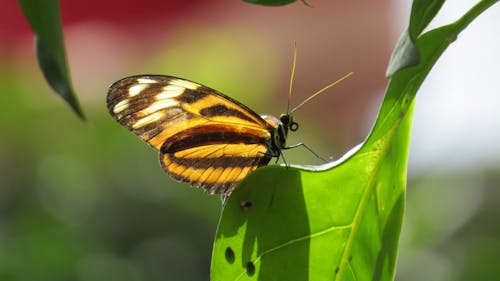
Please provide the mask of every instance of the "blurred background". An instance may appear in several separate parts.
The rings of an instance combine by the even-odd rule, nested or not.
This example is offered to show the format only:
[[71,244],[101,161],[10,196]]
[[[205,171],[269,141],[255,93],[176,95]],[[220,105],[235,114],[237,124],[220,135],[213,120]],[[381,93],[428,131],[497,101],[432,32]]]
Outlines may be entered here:
[[[221,207],[220,199],[171,180],[160,168],[157,153],[111,119],[106,110],[105,99],[109,84],[127,75],[154,73],[174,75],[204,84],[231,96],[261,113],[278,115],[286,110],[288,85],[294,41],[298,44],[297,68],[291,105],[295,105],[318,89],[351,71],[354,76],[301,108],[295,115],[301,129],[289,138],[289,143],[304,142],[324,157],[338,158],[366,137],[375,119],[387,82],[383,75],[393,47],[406,26],[411,5],[411,1],[309,1],[315,8],[306,7],[300,2],[279,8],[255,6],[238,1],[167,1],[153,0],[112,2],[91,0],[74,0],[61,2],[65,41],[74,85],[88,119],[86,123],[79,121],[63,101],[50,91],[41,74],[33,53],[33,36],[15,0],[1,2],[0,14],[0,280],[119,280],[123,281],[156,280],[208,280],[212,244]],[[397,280],[496,280],[500,274],[500,225],[497,220],[500,213],[500,132],[499,127],[500,7],[494,6],[466,29],[439,61],[417,96],[409,164],[407,208],[397,268]],[[473,5],[475,1],[448,0],[432,26],[452,22]],[[319,163],[309,153],[296,149],[286,152],[287,162],[301,164]]]

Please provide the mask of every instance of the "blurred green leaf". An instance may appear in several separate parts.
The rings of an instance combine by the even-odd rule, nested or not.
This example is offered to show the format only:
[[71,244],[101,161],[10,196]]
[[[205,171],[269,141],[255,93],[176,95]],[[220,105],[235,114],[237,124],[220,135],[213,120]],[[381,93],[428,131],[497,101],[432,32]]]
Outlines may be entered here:
[[62,32],[62,25],[60,15],[59,1],[55,0],[40,1],[32,0],[18,0],[22,8],[25,16],[36,35],[36,53],[40,66],[45,78],[54,91],[60,95],[71,107],[80,118],[85,119],[84,115],[73,89],[70,76],[67,65]]
[[413,103],[416,93],[436,61],[462,30],[476,17],[496,2],[491,0],[480,2],[455,23],[435,29],[417,38],[416,47],[422,56],[419,65],[402,69],[392,76],[376,122],[370,135],[358,150],[335,165],[313,169],[305,167],[290,168],[273,166],[258,170],[250,176],[235,190],[224,208],[217,233],[213,251],[211,274],[213,280],[393,280],[400,231],[403,219],[408,148]]

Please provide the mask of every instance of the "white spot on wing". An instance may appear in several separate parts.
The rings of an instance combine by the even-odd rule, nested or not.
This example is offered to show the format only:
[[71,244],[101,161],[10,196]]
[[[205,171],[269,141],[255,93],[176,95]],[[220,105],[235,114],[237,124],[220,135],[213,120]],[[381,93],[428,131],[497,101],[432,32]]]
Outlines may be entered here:
[[172,99],[166,99],[158,101],[157,101],[153,103],[146,108],[138,112],[138,115],[141,116],[149,115],[157,111],[167,108],[179,105],[180,104],[176,101]]
[[158,100],[167,99],[179,96],[180,95],[184,92],[185,88],[180,86],[174,85],[168,85],[164,87],[163,86],[163,91],[155,96],[155,99]]
[[138,78],[137,81],[140,84],[149,84],[158,83],[158,81],[152,79],[146,78]]
[[128,92],[130,97],[136,96],[137,95],[143,90],[149,86],[146,84],[138,84],[131,87],[130,87]]
[[178,79],[174,79],[170,81],[170,84],[180,86],[188,89],[195,90],[200,87],[200,85],[189,81]]
[[126,109],[128,108],[129,104],[129,100],[126,99],[119,102],[113,107],[113,111],[115,114],[121,112]]
[[132,125],[132,128],[135,129],[139,128],[143,126],[157,121],[164,117],[165,113],[163,112],[156,112],[141,119],[140,119]]

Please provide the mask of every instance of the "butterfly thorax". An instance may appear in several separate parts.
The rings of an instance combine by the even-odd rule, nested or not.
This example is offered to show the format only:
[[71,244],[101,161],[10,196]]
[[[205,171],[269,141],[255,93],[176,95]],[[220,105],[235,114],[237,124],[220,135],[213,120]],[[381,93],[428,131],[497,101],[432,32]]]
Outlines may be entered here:
[[286,142],[288,131],[296,131],[298,128],[298,123],[294,122],[292,116],[288,114],[282,114],[279,119],[271,115],[264,115],[260,116],[274,129],[271,132],[271,137],[269,145],[269,153],[274,157],[280,157],[282,149],[286,148]]

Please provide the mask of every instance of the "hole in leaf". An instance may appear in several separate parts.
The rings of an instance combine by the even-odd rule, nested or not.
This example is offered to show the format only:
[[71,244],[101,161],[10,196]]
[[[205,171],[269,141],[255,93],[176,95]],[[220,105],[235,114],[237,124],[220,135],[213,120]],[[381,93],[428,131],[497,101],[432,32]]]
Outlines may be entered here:
[[251,208],[252,206],[252,202],[248,200],[245,200],[240,203],[240,207],[245,211]]
[[233,250],[229,247],[227,247],[225,253],[226,260],[231,264],[234,263],[235,259],[235,255]]
[[255,274],[255,266],[253,262],[248,262],[246,266],[247,271],[247,275],[251,277],[252,276]]

